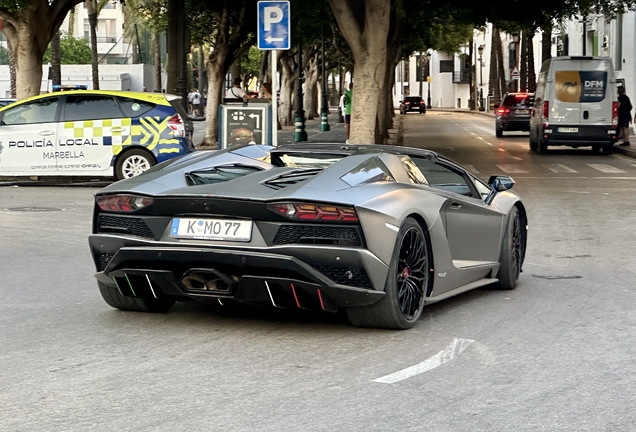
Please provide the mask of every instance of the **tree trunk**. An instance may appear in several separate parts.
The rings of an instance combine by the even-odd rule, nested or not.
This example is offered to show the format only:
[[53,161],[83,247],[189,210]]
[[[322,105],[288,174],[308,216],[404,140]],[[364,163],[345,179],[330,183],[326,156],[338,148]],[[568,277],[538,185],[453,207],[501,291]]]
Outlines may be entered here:
[[520,67],[520,74],[519,78],[520,84],[520,92],[527,92],[528,74],[528,63],[527,61],[528,39],[527,35],[528,33],[525,29],[521,31],[521,44]]
[[156,32],[154,36],[153,42],[154,60],[155,82],[155,86],[154,90],[157,92],[161,92],[162,86],[162,73],[161,54],[161,50],[160,33]]
[[490,62],[489,71],[488,90],[488,94],[493,96],[494,101],[499,101],[501,97],[498,86],[498,51],[496,45],[497,41],[495,33],[499,30],[493,25],[492,30],[490,49]]
[[296,64],[287,51],[283,51],[280,58],[281,74],[280,99],[278,105],[278,117],[281,125],[288,126],[294,124],[292,97],[293,95],[295,71],[292,67]]
[[544,26],[542,34],[542,52],[541,61],[542,63],[551,58],[551,54],[552,42],[551,38],[552,34],[552,24],[547,24],[549,25]]
[[176,84],[178,73],[178,34],[177,30],[178,26],[177,11],[179,7],[179,0],[167,0],[167,59],[166,70],[167,74],[166,93],[176,93]]
[[59,31],[55,33],[55,34],[50,44],[51,50],[51,74],[50,78],[52,81],[52,85],[61,85],[61,58],[60,35]]
[[500,95],[498,101],[501,102],[503,95],[507,90],[507,85],[505,71],[503,56],[503,47],[499,30],[497,30],[496,39],[497,37],[497,46],[498,54],[497,58],[498,64],[497,68],[498,70],[498,83]]
[[378,114],[379,100],[383,94],[381,87],[384,83],[386,71],[387,53],[387,40],[390,23],[391,3],[384,0],[364,0],[362,11],[350,2],[344,2],[340,0],[328,0],[340,28],[353,53],[355,68],[355,84],[353,88],[352,103],[352,114],[350,140],[353,144],[375,143],[377,139],[376,132],[376,123]]
[[305,60],[304,101],[304,109],[306,113],[306,118],[309,120],[313,119],[319,116],[317,109],[318,95],[317,83],[318,81],[318,52]]
[[225,77],[229,69],[229,67],[226,62],[229,54],[227,46],[219,44],[209,54],[205,63],[208,80],[207,86],[208,90],[206,117],[205,144],[209,145],[213,145],[219,142],[218,129],[218,108],[222,103],[224,96],[224,85]]
[[536,84],[537,82],[536,77],[534,55],[534,49],[533,38],[536,32],[536,29],[533,29],[531,33],[529,31],[528,38],[528,48],[527,52],[528,66],[528,92],[534,93],[536,89]]
[[99,68],[98,63],[99,61],[97,49],[97,11],[95,3],[95,0],[89,0],[85,2],[87,11],[90,30],[91,57],[92,69],[92,74],[93,90],[99,90]]
[[9,60],[10,82],[10,88],[11,98],[16,98],[17,91],[16,90],[16,60],[15,55],[12,48],[10,46],[8,50]]
[[15,67],[15,98],[20,99],[40,94],[41,90],[42,72],[42,59],[43,53],[39,47],[37,42],[33,37],[31,29],[22,27],[16,30],[17,44],[9,44],[16,49],[10,49],[10,55],[13,55]]

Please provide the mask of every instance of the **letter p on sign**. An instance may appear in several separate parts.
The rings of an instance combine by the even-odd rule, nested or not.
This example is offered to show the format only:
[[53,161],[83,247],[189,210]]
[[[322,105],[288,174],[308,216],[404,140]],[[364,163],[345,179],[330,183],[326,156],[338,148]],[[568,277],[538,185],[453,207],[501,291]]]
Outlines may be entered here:
[[276,24],[281,22],[283,18],[283,12],[281,8],[277,7],[264,7],[264,27],[265,31],[271,31],[271,25]]

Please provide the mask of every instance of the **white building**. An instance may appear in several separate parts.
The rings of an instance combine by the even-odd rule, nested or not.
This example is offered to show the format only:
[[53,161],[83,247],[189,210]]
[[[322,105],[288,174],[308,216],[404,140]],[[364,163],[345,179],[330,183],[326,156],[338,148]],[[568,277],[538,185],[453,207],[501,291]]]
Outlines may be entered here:
[[[130,63],[130,58],[132,55],[132,47],[128,40],[124,37],[124,16],[121,3],[111,1],[105,5],[103,9],[99,12],[97,28],[97,48],[100,59],[100,64],[121,64]],[[73,12],[68,14],[60,29],[77,38],[84,37],[90,40],[90,29],[87,11],[85,2],[76,5]]]

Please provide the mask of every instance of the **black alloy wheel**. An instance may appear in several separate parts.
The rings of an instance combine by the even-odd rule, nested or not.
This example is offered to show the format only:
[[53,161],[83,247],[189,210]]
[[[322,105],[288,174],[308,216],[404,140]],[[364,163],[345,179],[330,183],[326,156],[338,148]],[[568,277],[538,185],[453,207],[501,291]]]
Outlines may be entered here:
[[521,216],[517,207],[513,207],[511,211],[502,244],[502,251],[501,249],[498,289],[513,290],[516,286],[520,275],[525,252],[525,237],[522,230]]
[[351,323],[356,326],[391,329],[407,329],[413,327],[417,322],[423,310],[428,287],[431,275],[432,261],[430,254],[430,243],[425,231],[415,219],[408,217],[403,222],[399,230],[387,276],[385,287],[385,296],[376,303],[366,306],[348,308],[346,312]]
[[417,315],[418,317],[424,297],[428,273],[427,269],[428,265],[428,260],[425,240],[421,229],[412,226],[405,234],[402,240],[399,254],[396,278],[397,288],[397,301],[403,316],[408,320],[412,320]]

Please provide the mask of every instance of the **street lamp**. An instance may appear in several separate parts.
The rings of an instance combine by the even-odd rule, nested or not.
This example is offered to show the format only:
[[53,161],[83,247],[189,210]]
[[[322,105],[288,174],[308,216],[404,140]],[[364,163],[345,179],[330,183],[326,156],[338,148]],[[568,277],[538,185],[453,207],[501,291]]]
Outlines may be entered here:
[[423,97],[423,86],[424,74],[422,68],[422,55],[420,51],[418,54],[418,59],[417,64],[419,75],[419,95]]
[[485,111],[483,96],[483,54],[484,46],[483,44],[478,47],[480,69],[479,102],[479,111]]
[[[514,32],[513,34],[512,32],[512,36],[514,47],[514,65],[513,70],[518,68],[518,58],[519,48],[520,36],[519,32]],[[519,91],[519,81],[516,77],[514,80],[515,81],[514,86],[514,91]]]
[[427,109],[431,109],[431,91],[430,86],[431,82],[430,78],[431,70],[430,64],[432,55],[431,56],[431,52],[427,52],[426,54],[427,62],[427,68],[428,72],[427,77],[428,88],[427,103]]
[[329,105],[328,98],[328,94],[326,76],[326,64],[324,44],[324,30],[321,29],[321,70],[322,74],[321,79],[321,122],[320,131],[323,132],[330,131],[330,126],[328,122]]

